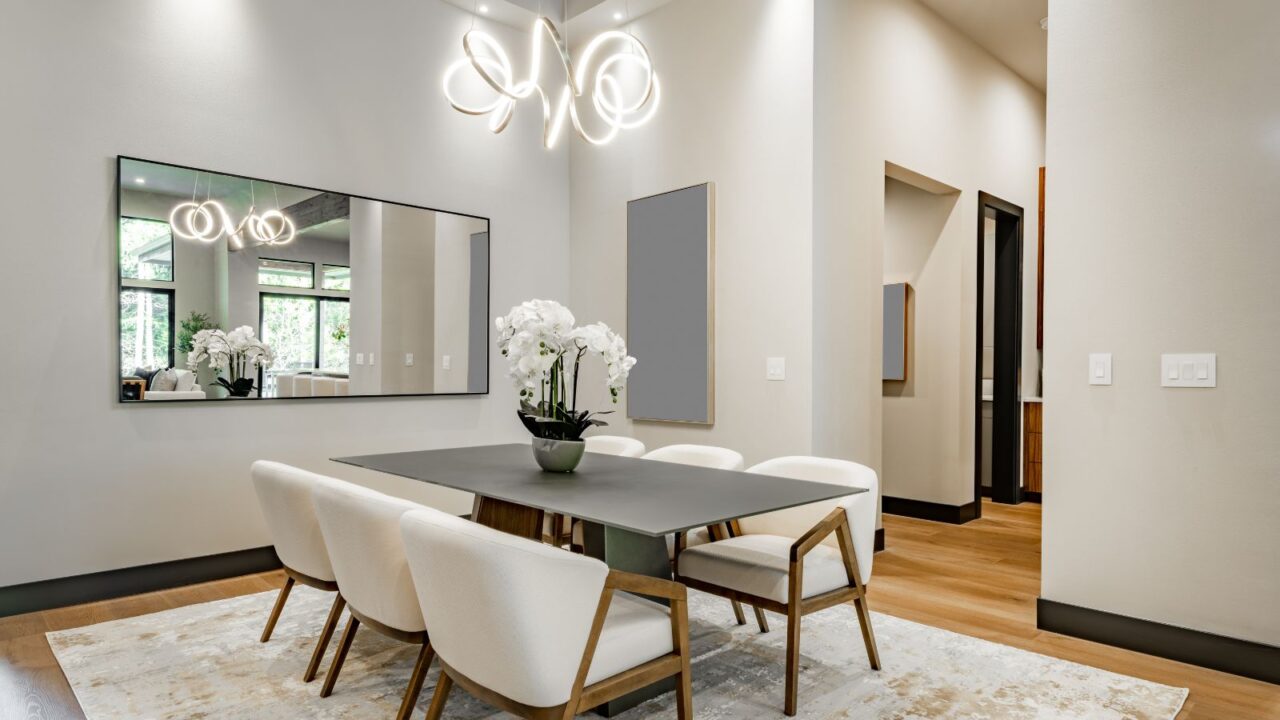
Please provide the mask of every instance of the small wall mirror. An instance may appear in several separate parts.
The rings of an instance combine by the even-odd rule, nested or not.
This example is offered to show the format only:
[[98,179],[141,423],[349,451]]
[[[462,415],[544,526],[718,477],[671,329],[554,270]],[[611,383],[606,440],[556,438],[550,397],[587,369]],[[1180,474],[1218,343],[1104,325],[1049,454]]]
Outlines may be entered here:
[[488,329],[489,221],[485,218],[120,156],[118,160],[119,396],[121,402],[212,401],[488,393]]

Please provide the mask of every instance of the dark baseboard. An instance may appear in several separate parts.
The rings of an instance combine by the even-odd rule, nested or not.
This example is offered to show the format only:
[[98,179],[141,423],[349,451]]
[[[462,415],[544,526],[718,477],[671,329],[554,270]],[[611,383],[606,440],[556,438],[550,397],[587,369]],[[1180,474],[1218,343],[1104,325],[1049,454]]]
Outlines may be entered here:
[[1037,627],[1041,629],[1264,681],[1280,684],[1280,647],[1247,641],[1038,598],[1037,603]]
[[992,491],[991,487],[987,486],[981,486],[980,491],[980,495],[983,497],[990,498],[992,495]]
[[885,531],[883,527],[878,529],[875,531],[874,550],[876,553],[885,549]]
[[1031,502],[1039,504],[1042,503],[1042,495],[1040,492],[1024,491],[1023,496],[1023,502]]
[[0,588],[0,617],[32,612],[137,594],[272,570],[282,567],[273,547],[269,546],[219,554],[29,583]]
[[882,513],[905,516],[920,519],[957,524],[965,523],[978,517],[978,504],[974,502],[963,505],[956,506],[917,500],[884,496],[882,500]]

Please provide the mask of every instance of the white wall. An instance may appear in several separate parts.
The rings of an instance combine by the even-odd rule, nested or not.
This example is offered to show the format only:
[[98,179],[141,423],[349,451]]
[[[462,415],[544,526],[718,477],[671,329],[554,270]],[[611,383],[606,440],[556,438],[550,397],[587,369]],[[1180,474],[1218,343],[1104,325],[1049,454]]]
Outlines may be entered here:
[[[568,298],[568,153],[541,149],[541,114],[522,106],[505,134],[492,137],[482,121],[453,111],[437,90],[443,67],[459,53],[459,37],[472,23],[469,15],[443,2],[393,0],[372,5],[336,0],[185,2],[148,0],[90,3],[50,0],[9,4],[0,27],[0,82],[8,111],[0,114],[0,154],[13,172],[0,173],[9,275],[0,286],[0,304],[13,312],[0,358],[0,586],[269,544],[246,473],[254,458],[276,458],[466,512],[468,499],[407,481],[358,472],[326,461],[330,456],[523,439],[525,433],[513,419],[514,392],[496,381],[489,397],[129,406],[116,404],[114,155],[125,154],[493,217],[493,306],[501,308],[535,295]],[[526,35],[497,28],[516,58],[527,55]]]
[[[1024,393],[1035,392],[1035,283],[1038,167],[1044,163],[1044,96],[923,6],[909,0],[816,0],[814,85],[813,314],[812,424],[815,453],[851,458],[881,470],[881,348],[885,161],[893,163],[961,190],[952,220],[971,243],[976,241],[978,191],[986,191],[1022,207],[1025,211],[1023,333]],[[955,328],[958,337],[947,346],[959,349],[954,376],[942,390],[948,395],[945,445],[937,448],[951,472],[920,499],[951,504],[973,501],[975,338],[972,321]],[[956,276],[947,298],[962,319],[976,316],[976,247],[956,254]]]
[[[662,83],[662,106],[652,121],[642,128],[623,132],[609,147],[575,145],[572,150],[572,308],[582,321],[602,320],[626,334],[626,203],[630,200],[709,181],[716,183],[716,423],[714,427],[627,421],[621,402],[606,431],[633,434],[652,447],[679,442],[719,444],[743,451],[750,463],[776,455],[808,452],[810,445],[810,328],[812,128],[812,2],[808,0],[676,0],[633,22],[633,32],[648,46]],[[601,410],[609,406],[601,374],[594,363],[581,395]],[[786,382],[765,381],[765,357],[786,356],[788,374]],[[644,362],[643,351],[635,349],[639,364]]]
[[973,397],[962,398],[957,391],[965,334],[974,330],[956,299],[960,294],[965,255],[973,248],[973,228],[960,223],[959,193],[935,194],[887,177],[884,182],[884,283],[910,283],[907,380],[882,382],[883,432],[881,486],[883,495],[961,505],[973,500],[972,459],[968,468],[968,485],[957,481],[967,468],[961,467],[961,406],[972,408]]
[[[1280,95],[1275,90],[1275,69],[1280,66],[1280,6],[1269,0],[1205,3],[1194,0],[1055,0],[1050,6],[1045,342],[1043,595],[1047,599],[1280,646],[1280,514],[1279,378],[1272,367],[1280,345],[1277,329],[1280,205],[1275,198],[1280,182]],[[1162,352],[1217,352],[1217,389],[1161,389],[1158,358]],[[1086,371],[1088,352],[1114,353],[1114,386],[1088,387]]]

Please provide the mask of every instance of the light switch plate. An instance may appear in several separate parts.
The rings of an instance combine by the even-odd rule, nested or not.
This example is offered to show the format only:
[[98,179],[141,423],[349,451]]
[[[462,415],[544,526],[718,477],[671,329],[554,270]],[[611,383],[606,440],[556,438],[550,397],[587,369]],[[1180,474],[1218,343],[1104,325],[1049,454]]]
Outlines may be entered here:
[[405,362],[404,360],[406,366],[414,366],[414,353],[406,353],[405,356]]
[[372,366],[373,365],[375,364],[375,358],[374,360],[375,354],[371,352],[368,355],[368,364]]
[[1197,354],[1161,354],[1161,385],[1165,387],[1186,388],[1216,388],[1216,353],[1199,353]]
[[1112,353],[1091,353],[1089,356],[1089,385],[1112,385]]
[[365,364],[365,357],[364,353],[356,353],[355,358],[355,365],[361,366]]
[[442,369],[447,370],[451,369],[451,355],[443,355],[441,361]]
[[784,381],[786,373],[784,357],[768,357],[766,360],[766,379],[770,381]]

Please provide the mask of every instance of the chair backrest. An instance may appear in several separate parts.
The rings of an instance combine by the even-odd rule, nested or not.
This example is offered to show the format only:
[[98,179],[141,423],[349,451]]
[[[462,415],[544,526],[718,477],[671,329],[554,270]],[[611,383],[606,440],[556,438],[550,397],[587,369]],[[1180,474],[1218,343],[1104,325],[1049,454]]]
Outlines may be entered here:
[[321,529],[331,559],[339,590],[350,606],[370,619],[406,632],[419,632],[425,628],[405,554],[399,526],[399,516],[421,505],[338,480],[323,477],[313,488],[313,500]]
[[536,707],[552,707],[568,701],[609,569],[603,562],[482,526],[426,507],[403,515],[400,525],[431,642],[444,663],[471,680],[512,700]]
[[611,435],[598,435],[585,438],[585,451],[590,452],[628,457],[639,457],[645,454],[646,448],[643,442],[630,437]]
[[257,496],[277,553],[282,563],[291,569],[316,579],[331,582],[336,580],[312,501],[312,488],[322,476],[278,462],[258,460],[251,467],[251,476]]
[[[819,522],[836,507],[843,507],[849,520],[851,535],[862,581],[869,583],[873,561],[876,514],[878,499],[878,478],[874,470],[861,464],[845,460],[804,456],[788,456],[765,461],[750,468],[747,472],[865,488],[867,492],[741,519],[740,525],[744,533],[778,535],[793,538],[801,536]],[[823,540],[826,544],[838,546],[838,538],[834,534]]]
[[745,465],[744,456],[733,450],[715,446],[691,444],[668,445],[649,452],[642,456],[647,459],[726,470],[742,470]]

